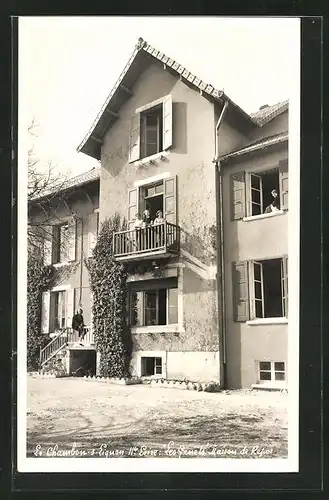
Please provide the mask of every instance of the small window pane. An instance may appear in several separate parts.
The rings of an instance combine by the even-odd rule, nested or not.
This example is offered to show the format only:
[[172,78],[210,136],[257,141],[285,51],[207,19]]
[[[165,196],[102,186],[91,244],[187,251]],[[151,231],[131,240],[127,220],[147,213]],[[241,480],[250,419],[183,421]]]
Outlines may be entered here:
[[263,371],[265,372],[261,371],[260,374],[260,380],[264,380],[269,381],[271,380],[271,372]]
[[256,318],[262,318],[263,316],[262,306],[262,302],[258,300],[256,300],[255,303],[255,308]]
[[158,147],[156,143],[149,143],[147,144],[146,155],[149,156],[150,156],[157,153],[158,151]]
[[253,203],[252,204],[252,214],[253,216],[258,215],[260,215],[262,213],[261,208],[261,206],[257,204]]
[[261,265],[257,263],[254,263],[254,274],[255,280],[260,281],[261,281]]
[[160,374],[161,376],[162,372],[162,366],[155,366],[155,374]]
[[174,191],[174,180],[172,179],[165,181],[165,190],[166,194],[172,194]]
[[156,366],[162,366],[162,359],[161,357],[157,357],[156,356],[155,361]]
[[155,193],[157,194],[161,194],[163,191],[163,183],[162,183],[159,185],[155,186]]
[[261,370],[269,370],[270,372],[271,368],[271,363],[269,362],[261,362],[259,363],[260,369]]
[[275,361],[274,366],[275,371],[283,371],[284,373],[285,369],[285,363],[283,362],[276,362]]
[[275,372],[275,380],[280,381],[284,381],[285,379],[285,373],[281,372]]
[[259,177],[251,174],[251,186],[252,188],[260,190],[261,185]]
[[145,325],[149,326],[150,325],[156,325],[156,292],[154,291],[149,291],[145,292]]
[[151,188],[150,186],[147,190],[147,196],[153,196],[155,193],[155,188],[153,185]]
[[260,191],[252,189],[252,202],[260,204],[261,199],[260,192]]
[[262,299],[262,290],[261,283],[257,281],[255,281],[255,298],[258,299]]

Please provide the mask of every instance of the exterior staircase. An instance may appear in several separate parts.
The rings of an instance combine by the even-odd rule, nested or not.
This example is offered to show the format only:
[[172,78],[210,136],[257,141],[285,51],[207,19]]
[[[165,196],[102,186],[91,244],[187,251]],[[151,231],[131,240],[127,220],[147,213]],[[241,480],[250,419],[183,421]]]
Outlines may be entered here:
[[[49,361],[68,347],[71,347],[79,343],[79,338],[78,333],[71,328],[65,328],[58,333],[45,347],[40,350],[40,369],[42,369]],[[89,327],[85,327],[85,335],[83,341],[84,346],[91,346],[94,344],[94,340],[92,332]]]

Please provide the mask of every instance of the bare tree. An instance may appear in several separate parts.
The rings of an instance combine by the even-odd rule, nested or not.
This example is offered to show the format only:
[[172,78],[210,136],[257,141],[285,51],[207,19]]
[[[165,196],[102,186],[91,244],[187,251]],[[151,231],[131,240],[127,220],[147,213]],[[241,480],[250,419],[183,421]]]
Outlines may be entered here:
[[[31,250],[43,250],[44,241],[51,241],[53,234],[52,226],[57,222],[61,222],[58,216],[58,210],[63,204],[63,194],[67,181],[65,177],[57,172],[51,161],[45,165],[41,164],[40,159],[34,152],[34,147],[31,147],[28,152],[28,181],[27,192],[29,214],[28,215],[28,245]],[[36,131],[37,125],[33,119],[28,128],[28,133],[32,136],[37,136]]]

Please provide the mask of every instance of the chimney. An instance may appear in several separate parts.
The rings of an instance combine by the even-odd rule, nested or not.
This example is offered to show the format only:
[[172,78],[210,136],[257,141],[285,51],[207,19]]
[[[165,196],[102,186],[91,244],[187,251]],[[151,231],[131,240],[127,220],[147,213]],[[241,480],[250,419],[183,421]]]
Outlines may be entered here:
[[259,110],[261,110],[269,107],[269,105],[267,104],[265,104],[261,106],[260,105]]

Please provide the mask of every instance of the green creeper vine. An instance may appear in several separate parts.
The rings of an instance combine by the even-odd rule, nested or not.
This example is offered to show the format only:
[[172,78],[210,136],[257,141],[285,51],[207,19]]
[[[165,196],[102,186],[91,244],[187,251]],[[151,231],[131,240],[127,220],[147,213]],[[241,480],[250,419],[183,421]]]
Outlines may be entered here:
[[116,262],[113,257],[112,243],[113,239],[113,231],[125,230],[125,221],[120,219],[119,215],[115,214],[111,219],[107,219],[102,223],[98,237],[97,243],[93,251],[93,258],[86,260],[86,265],[89,272],[91,289],[93,296],[93,328],[96,347],[100,354],[100,375],[108,377],[128,377],[132,346],[130,329],[127,323],[126,300],[127,291],[126,282],[128,276],[126,267],[121,263]]
[[42,253],[34,249],[28,253],[27,278],[27,367],[28,371],[38,370],[39,366],[39,355],[40,349],[50,340],[41,333],[41,327],[42,293],[50,288],[54,278],[54,268],[51,266],[44,266]]

